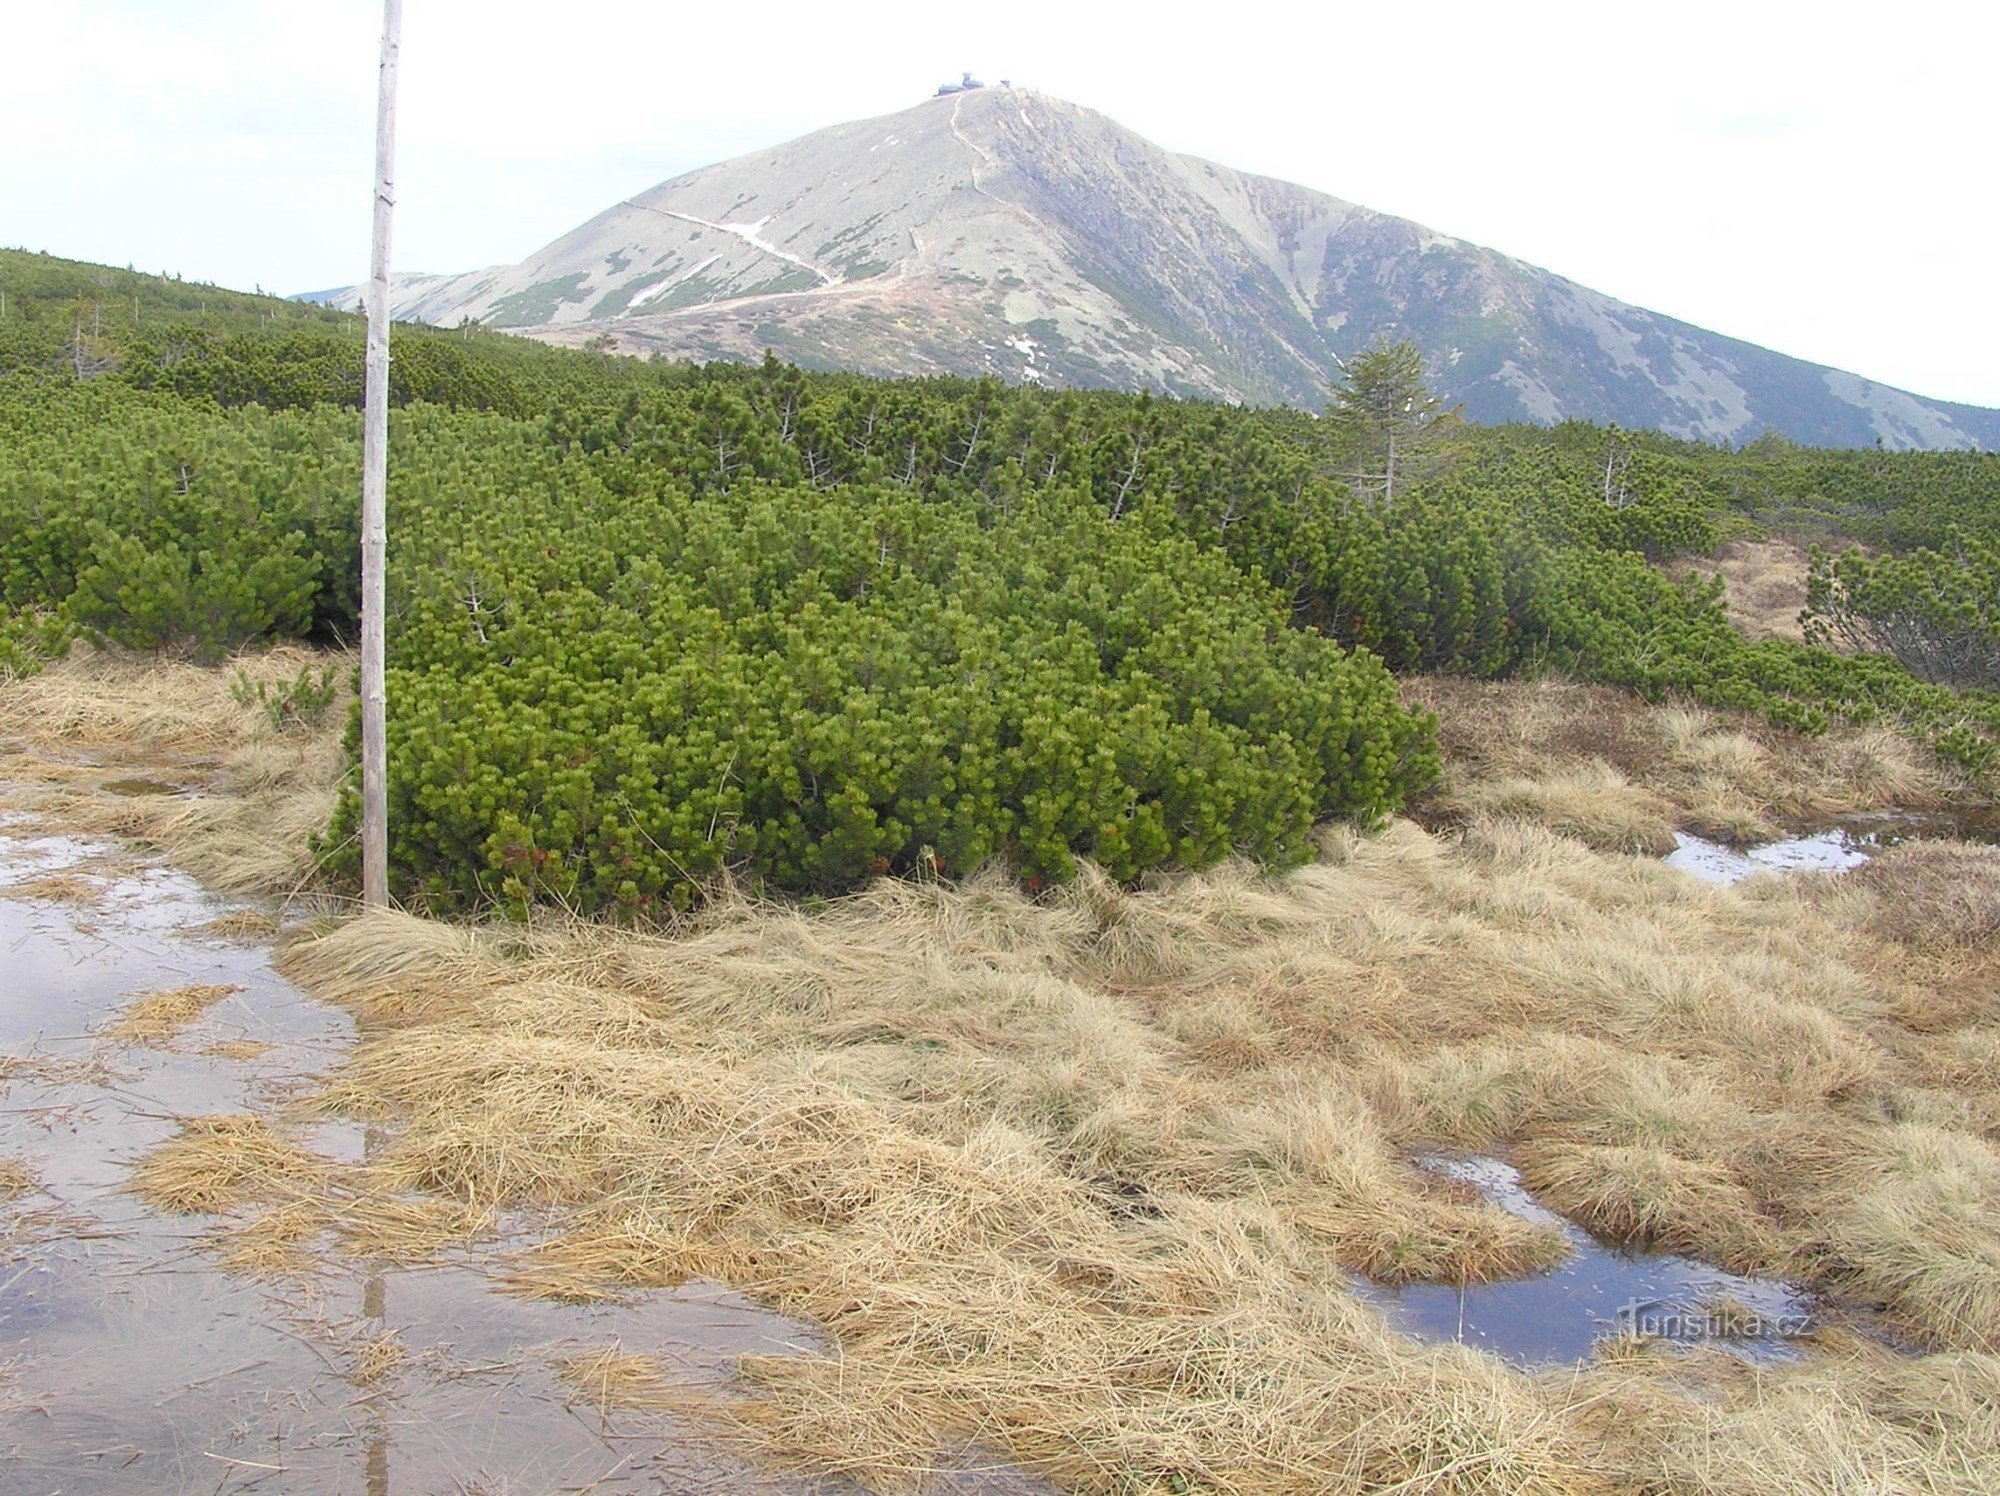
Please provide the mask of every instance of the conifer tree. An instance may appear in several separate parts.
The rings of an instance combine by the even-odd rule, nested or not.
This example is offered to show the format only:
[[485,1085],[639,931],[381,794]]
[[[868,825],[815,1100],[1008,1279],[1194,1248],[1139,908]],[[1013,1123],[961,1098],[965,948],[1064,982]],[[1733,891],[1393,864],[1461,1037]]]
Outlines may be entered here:
[[1380,335],[1371,347],[1346,362],[1326,414],[1335,472],[1351,481],[1357,494],[1393,504],[1400,491],[1435,474],[1448,463],[1451,442],[1464,426],[1460,406],[1448,406],[1425,385],[1420,351],[1408,340],[1391,343]]

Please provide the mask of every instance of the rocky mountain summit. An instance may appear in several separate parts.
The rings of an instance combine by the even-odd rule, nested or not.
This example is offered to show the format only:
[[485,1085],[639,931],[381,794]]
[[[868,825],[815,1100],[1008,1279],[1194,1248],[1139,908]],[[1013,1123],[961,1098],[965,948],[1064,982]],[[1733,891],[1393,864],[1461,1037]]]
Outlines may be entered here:
[[[1339,361],[1383,334],[1418,342],[1437,386],[1480,421],[1591,419],[1736,442],[1770,429],[1816,444],[2000,448],[2000,412],[1935,401],[1782,355],[1631,306],[1505,255],[1303,187],[1165,151],[1095,111],[1021,88],[958,90],[881,118],[845,124],[683,175],[611,207],[515,266],[397,280],[395,315],[449,324],[468,317],[549,341],[578,344],[609,336],[620,350],[692,358],[759,359],[767,348],[803,366],[889,374],[996,374],[1012,381],[1154,390],[1234,401],[1320,406]],[[312,298],[358,305],[353,288]]]

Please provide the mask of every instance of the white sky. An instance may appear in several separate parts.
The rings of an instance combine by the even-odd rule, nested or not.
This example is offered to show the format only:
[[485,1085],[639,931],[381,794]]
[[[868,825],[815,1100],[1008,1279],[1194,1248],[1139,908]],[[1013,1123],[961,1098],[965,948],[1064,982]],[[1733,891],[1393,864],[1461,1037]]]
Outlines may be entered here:
[[[619,198],[693,167],[835,123],[908,107],[965,67],[1093,106],[1165,146],[1291,180],[1506,251],[1638,305],[1932,396],[2000,407],[2000,198],[1995,172],[2000,6],[1918,0],[1866,5],[1679,0],[1672,4],[1170,5],[816,3],[677,5],[491,0],[406,0],[397,266],[439,272],[517,260]],[[289,293],[364,277],[379,0],[21,0],[4,27],[13,64],[0,99],[0,243]]]

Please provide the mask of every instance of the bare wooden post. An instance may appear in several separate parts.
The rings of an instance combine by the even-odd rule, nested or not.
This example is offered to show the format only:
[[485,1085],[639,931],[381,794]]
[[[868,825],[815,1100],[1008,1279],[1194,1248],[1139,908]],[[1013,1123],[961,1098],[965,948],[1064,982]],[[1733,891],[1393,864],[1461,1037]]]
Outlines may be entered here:
[[387,835],[385,635],[386,485],[389,379],[389,270],[394,191],[394,136],[401,0],[385,0],[380,62],[371,270],[367,300],[367,336],[361,548],[362,864],[364,905],[387,906]]

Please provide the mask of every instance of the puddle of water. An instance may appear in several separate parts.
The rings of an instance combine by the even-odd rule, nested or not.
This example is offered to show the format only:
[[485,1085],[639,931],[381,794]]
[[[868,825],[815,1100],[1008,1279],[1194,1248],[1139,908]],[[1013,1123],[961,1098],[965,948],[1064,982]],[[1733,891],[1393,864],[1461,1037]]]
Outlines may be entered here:
[[1811,1329],[1810,1296],[1786,1282],[1744,1277],[1677,1255],[1606,1246],[1535,1199],[1509,1164],[1484,1156],[1438,1156],[1422,1158],[1420,1165],[1473,1185],[1500,1209],[1562,1231],[1573,1250],[1562,1266],[1537,1277],[1476,1285],[1416,1284],[1391,1287],[1364,1282],[1357,1287],[1402,1332],[1426,1341],[1456,1340],[1482,1347],[1517,1365],[1532,1366],[1586,1361],[1601,1339],[1631,1332],[1685,1345],[1706,1342],[1758,1361],[1792,1360],[1802,1354],[1797,1340]]
[[1733,884],[1760,872],[1822,871],[1843,872],[1866,863],[1872,849],[1881,844],[1876,835],[1838,827],[1821,833],[1769,843],[1739,851],[1688,833],[1676,833],[1677,849],[1664,859],[1667,866],[1678,868],[1704,880],[1724,884]]
[[104,782],[101,787],[105,792],[124,797],[138,797],[176,794],[180,792],[179,787],[167,782],[141,777],[129,777]]
[[[744,1353],[791,1353],[817,1344],[813,1332],[710,1283],[639,1295],[626,1305],[566,1306],[498,1295],[474,1262],[382,1272],[341,1264],[304,1282],[265,1283],[225,1275],[199,1245],[211,1221],[160,1215],[123,1190],[132,1163],[188,1115],[260,1109],[332,1063],[353,1037],[346,1015],[311,1000],[272,970],[266,950],[203,938],[202,925],[244,905],[218,900],[172,869],[119,862],[109,848],[59,837],[0,836],[0,1060],[0,1156],[22,1155],[39,1174],[43,1190],[0,1206],[0,1457],[6,1489],[27,1492],[552,1490],[825,1493],[855,1490],[844,1482],[773,1479],[692,1439],[664,1413],[604,1416],[566,1391],[548,1363],[559,1354],[590,1354],[619,1339],[627,1352],[656,1355],[693,1385],[715,1387]],[[236,986],[165,1050],[105,1044],[94,1034],[138,992],[196,983]],[[407,1359],[381,1383],[362,1388],[346,1378],[357,1343],[394,1330]],[[9,895],[9,886],[66,872],[88,873],[102,897],[67,903]],[[1046,1489],[1013,1473],[964,1469],[944,1481],[947,1490],[1036,1492]],[[358,1131],[337,1124],[311,1140],[324,1151],[356,1156]],[[28,1212],[64,1212],[67,1225],[21,1230]],[[237,1059],[202,1052],[226,1040],[255,1041]]]
[[1875,847],[1891,847],[1910,840],[1925,839],[1951,840],[2000,846],[2000,810],[1971,805],[1957,810],[1940,812],[1914,812],[1889,809],[1846,817],[1842,825],[1862,844]]
[[1695,835],[1676,832],[1676,850],[1663,861],[1713,883],[1734,883],[1761,872],[1821,871],[1838,873],[1858,867],[1880,850],[1909,840],[1932,838],[2000,845],[2000,813],[1978,809],[1955,813],[1921,813],[1890,809],[1847,817],[1841,825],[1814,833],[1739,850]]

